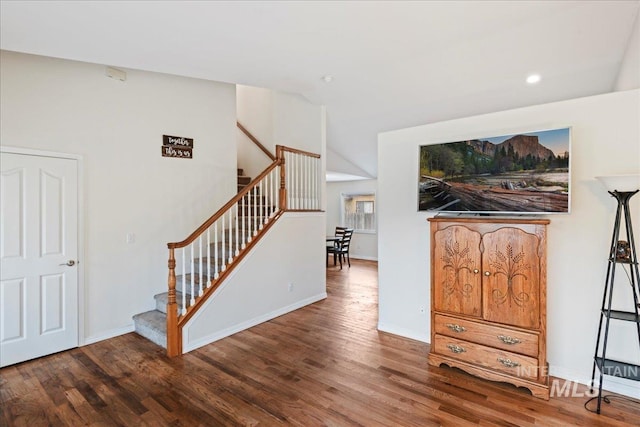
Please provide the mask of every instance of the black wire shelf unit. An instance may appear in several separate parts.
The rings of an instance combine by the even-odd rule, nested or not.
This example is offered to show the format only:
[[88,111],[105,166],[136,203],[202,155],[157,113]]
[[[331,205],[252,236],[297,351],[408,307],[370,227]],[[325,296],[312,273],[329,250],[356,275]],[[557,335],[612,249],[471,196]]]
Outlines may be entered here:
[[[629,204],[629,199],[639,191],[623,192],[613,191],[609,192],[618,202],[610,250],[596,345],[592,372],[591,385],[592,400],[597,400],[596,413],[600,414],[602,401],[609,402],[602,392],[604,375],[640,381],[640,365],[617,360],[608,356],[607,351],[610,324],[612,320],[635,323],[638,337],[638,351],[640,355],[640,306],[639,302],[640,286],[640,274],[638,266],[638,261],[633,234]],[[623,311],[613,309],[613,288],[617,270],[624,270],[628,279],[632,294],[634,311]],[[620,241],[621,227],[623,222],[627,241]],[[593,394],[595,381],[597,372],[599,377],[597,396]]]

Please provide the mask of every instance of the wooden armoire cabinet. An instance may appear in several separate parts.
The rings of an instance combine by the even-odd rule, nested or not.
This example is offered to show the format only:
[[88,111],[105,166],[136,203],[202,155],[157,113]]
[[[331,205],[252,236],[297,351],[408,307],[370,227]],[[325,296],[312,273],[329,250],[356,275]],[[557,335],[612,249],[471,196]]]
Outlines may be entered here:
[[478,217],[436,217],[429,219],[431,230],[431,349],[428,359],[430,364],[436,366],[443,364],[459,368],[469,373],[485,379],[505,382],[529,389],[535,397],[549,399],[548,370],[546,355],[546,228],[549,221],[545,219]]

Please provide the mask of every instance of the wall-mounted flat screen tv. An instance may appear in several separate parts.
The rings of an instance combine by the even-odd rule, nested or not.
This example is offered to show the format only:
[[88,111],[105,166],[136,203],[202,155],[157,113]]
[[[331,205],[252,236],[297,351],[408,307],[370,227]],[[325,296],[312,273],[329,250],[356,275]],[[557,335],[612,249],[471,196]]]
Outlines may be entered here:
[[419,161],[418,200],[419,211],[427,211],[455,213],[521,214],[570,213],[570,152],[571,128],[562,128],[433,144],[420,146]]

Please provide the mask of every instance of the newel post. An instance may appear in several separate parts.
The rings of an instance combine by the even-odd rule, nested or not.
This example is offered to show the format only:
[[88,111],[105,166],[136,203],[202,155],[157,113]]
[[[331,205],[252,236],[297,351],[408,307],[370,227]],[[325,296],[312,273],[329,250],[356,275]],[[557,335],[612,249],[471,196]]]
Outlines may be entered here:
[[276,145],[276,156],[280,163],[280,179],[279,200],[280,204],[279,209],[283,211],[287,210],[287,191],[285,183],[285,157],[283,147],[279,145]]
[[169,357],[173,357],[179,355],[181,352],[180,340],[178,328],[178,310],[176,299],[176,277],[175,272],[176,262],[173,248],[169,248],[169,255],[168,266],[169,270],[168,283],[167,323],[167,353]]

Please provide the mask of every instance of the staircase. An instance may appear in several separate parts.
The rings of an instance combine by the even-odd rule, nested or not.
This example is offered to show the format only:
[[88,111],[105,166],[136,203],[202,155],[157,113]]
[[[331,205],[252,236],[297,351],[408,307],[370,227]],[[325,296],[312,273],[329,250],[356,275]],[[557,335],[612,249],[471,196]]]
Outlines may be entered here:
[[238,193],[183,241],[168,243],[168,291],[154,296],[156,309],[133,316],[134,331],[166,349],[170,357],[182,354],[182,330],[189,320],[217,290],[222,283],[264,236],[285,211],[315,212],[320,210],[320,155],[277,145],[275,157],[243,127],[238,123],[238,127],[273,161],[255,180],[245,176],[242,169],[238,169],[237,187]]
[[245,176],[244,173],[243,169],[239,168],[237,170],[237,192],[239,193],[251,182],[251,178],[249,176]]
[[[155,309],[133,316],[134,328],[135,332],[162,347],[167,349],[167,305],[169,301],[168,291],[154,296],[155,302]],[[207,266],[207,258],[201,263],[199,258],[194,259],[194,292],[199,287],[200,283],[199,269],[202,264],[206,267],[203,272],[203,286],[209,281],[208,272],[216,265],[223,265],[222,253],[229,253],[233,250],[228,243],[217,243],[217,249],[211,244],[208,253],[218,253],[217,264],[212,257]],[[266,212],[272,212],[276,207],[266,205],[265,197],[259,196],[260,189],[257,189],[257,194],[245,195],[243,205],[245,209],[238,210],[238,215],[244,218],[239,221],[240,226],[246,225],[246,218],[249,214],[247,207],[256,205],[255,210],[259,212],[259,216],[263,221]],[[195,297],[189,285],[185,289],[185,299],[181,292],[176,291],[176,302],[178,306],[178,312],[183,312],[183,301],[189,304]],[[251,177],[245,176],[243,169],[237,168],[237,189],[239,193],[247,187],[252,181]],[[231,242],[229,236],[235,235],[235,227],[226,231],[225,242]],[[191,274],[187,274],[184,281],[191,284]],[[182,276],[177,276],[176,279],[179,284],[182,280]],[[239,228],[239,233],[242,233],[242,228]],[[257,198],[259,205],[255,202]]]

